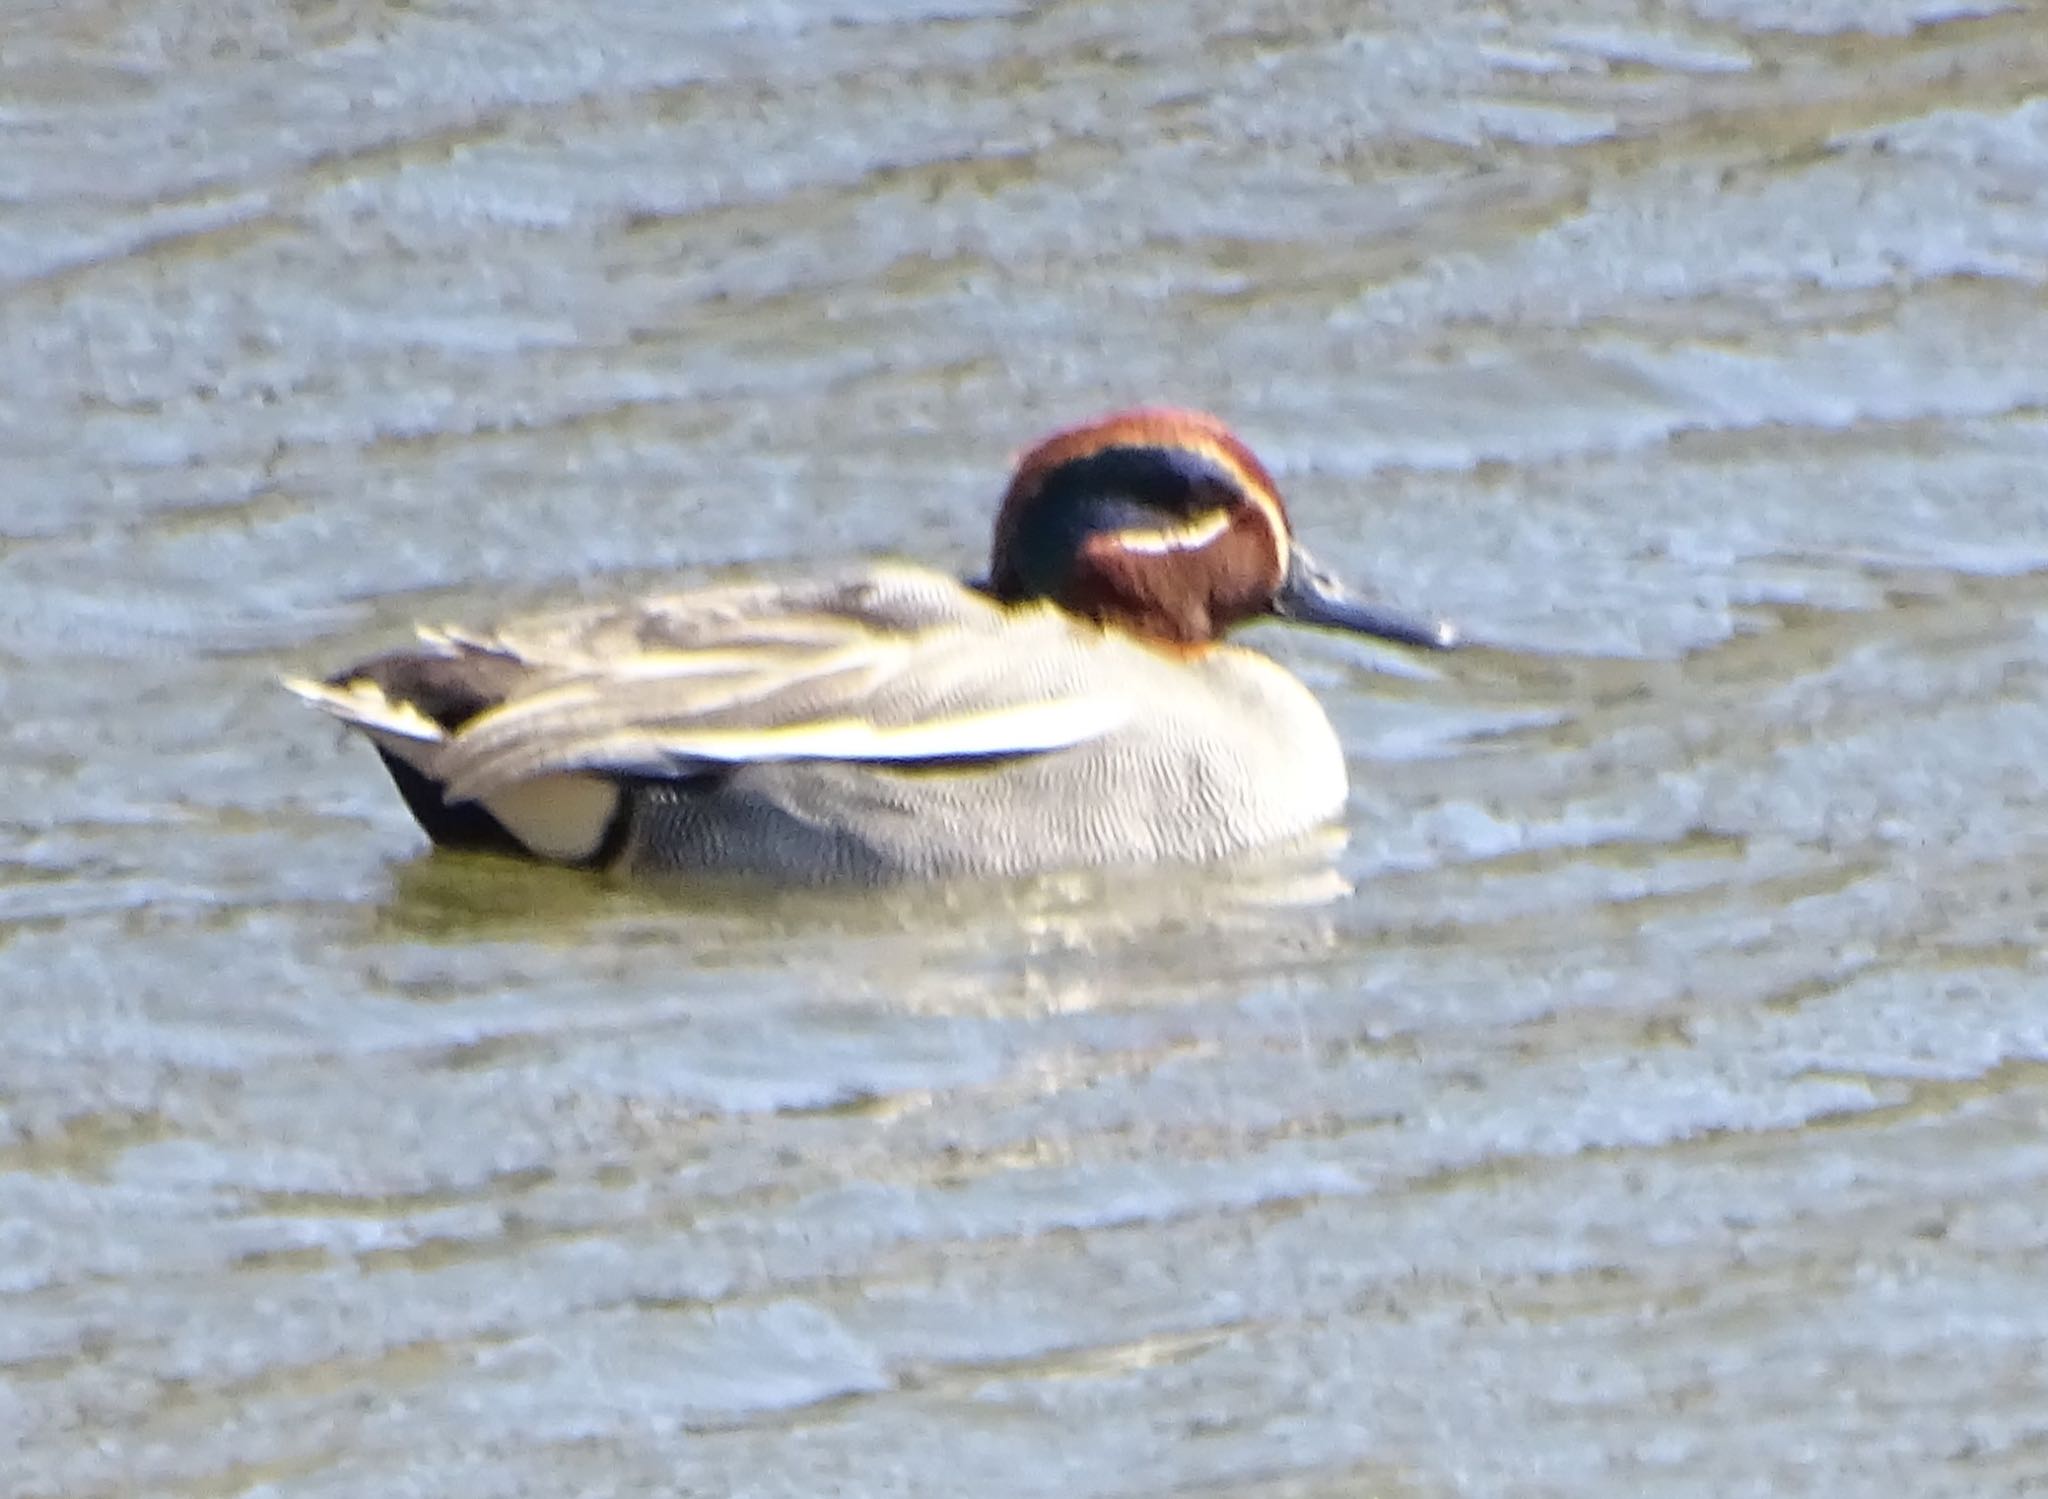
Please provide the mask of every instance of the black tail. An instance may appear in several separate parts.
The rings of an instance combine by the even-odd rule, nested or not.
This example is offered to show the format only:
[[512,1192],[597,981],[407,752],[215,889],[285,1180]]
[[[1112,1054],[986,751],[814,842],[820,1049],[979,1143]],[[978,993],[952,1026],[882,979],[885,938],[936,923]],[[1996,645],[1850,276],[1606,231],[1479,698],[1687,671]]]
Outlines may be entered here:
[[379,747],[379,753],[412,815],[435,844],[443,847],[524,855],[528,851],[491,815],[474,802],[449,803],[439,785],[393,754]]

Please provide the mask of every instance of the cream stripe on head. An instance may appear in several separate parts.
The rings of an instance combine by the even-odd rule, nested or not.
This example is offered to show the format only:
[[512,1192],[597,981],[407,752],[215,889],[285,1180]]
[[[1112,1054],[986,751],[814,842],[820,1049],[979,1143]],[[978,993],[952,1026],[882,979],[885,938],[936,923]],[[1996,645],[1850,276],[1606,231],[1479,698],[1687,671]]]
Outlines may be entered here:
[[1157,528],[1136,528],[1108,533],[1110,538],[1125,551],[1148,555],[1158,555],[1198,549],[1216,540],[1229,529],[1231,518],[1229,509],[1220,507],[1204,511],[1181,523]]
[[1233,479],[1240,495],[1260,512],[1267,523],[1267,534],[1274,553],[1274,565],[1283,576],[1289,561],[1291,531],[1276,493],[1265,479],[1242,461],[1229,445],[1202,437],[1182,437],[1177,440],[1177,445],[1206,459],[1220,468]]
[[[1055,432],[1034,446],[1018,461],[998,516],[991,577],[998,597],[1026,596],[1044,589],[1024,586],[1022,575],[1004,564],[1017,561],[1026,522],[1049,477],[1068,464],[1084,461],[1117,448],[1154,449],[1190,455],[1212,465],[1235,491],[1237,499],[1264,520],[1276,579],[1284,576],[1290,562],[1291,532],[1276,485],[1256,456],[1215,415],[1184,408],[1157,406],[1132,408]],[[1207,510],[1191,520],[1156,530],[1145,527],[1107,534],[1133,552],[1148,553],[1195,549],[1217,538],[1202,528],[1215,523]]]

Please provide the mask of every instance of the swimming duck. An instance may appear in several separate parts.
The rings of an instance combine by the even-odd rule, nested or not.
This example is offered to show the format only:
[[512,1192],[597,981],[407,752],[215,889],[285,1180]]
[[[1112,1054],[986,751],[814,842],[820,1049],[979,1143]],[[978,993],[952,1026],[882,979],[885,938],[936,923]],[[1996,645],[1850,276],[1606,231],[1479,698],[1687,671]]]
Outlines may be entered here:
[[1054,434],[1021,459],[997,515],[989,574],[973,584],[910,565],[859,565],[796,581],[739,583],[554,613],[483,631],[422,629],[418,644],[288,688],[372,740],[416,820],[437,845],[503,850],[559,863],[630,872],[729,875],[795,883],[1016,875],[1067,867],[1218,859],[1309,837],[1341,811],[1348,783],[1334,728],[1308,688],[1271,660],[1221,639],[1236,624],[1273,617],[1431,649],[1455,643],[1449,625],[1402,615],[1346,593],[1294,540],[1276,484],[1252,453],[1211,415],[1151,407],[1119,413]]

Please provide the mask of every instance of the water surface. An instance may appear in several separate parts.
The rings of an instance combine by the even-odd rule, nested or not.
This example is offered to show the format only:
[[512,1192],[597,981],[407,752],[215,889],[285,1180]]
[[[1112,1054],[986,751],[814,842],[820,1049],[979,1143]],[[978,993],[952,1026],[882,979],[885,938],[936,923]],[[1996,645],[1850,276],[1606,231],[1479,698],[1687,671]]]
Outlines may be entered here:
[[[1986,1495],[2048,1484],[2048,1017],[2041,950],[2048,876],[2048,26],[2038,8],[1988,3],[1150,4],[126,4],[77,0],[0,19],[0,1424],[0,1495],[1612,1495]],[[1259,635],[1322,693],[1354,754],[1348,842],[1324,864],[833,898],[637,892],[485,859],[427,856],[372,760],[274,689],[439,619],[873,552],[975,568],[1009,456],[1052,424],[1154,397],[1216,408],[1270,461],[1321,558],[1465,624],[1480,646],[1420,676],[1338,640]]]

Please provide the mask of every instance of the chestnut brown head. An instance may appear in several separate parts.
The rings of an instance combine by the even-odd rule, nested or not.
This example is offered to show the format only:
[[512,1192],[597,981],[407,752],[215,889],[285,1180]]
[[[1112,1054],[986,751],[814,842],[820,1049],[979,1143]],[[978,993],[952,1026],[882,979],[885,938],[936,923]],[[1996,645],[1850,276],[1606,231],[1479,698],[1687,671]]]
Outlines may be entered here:
[[1213,416],[1170,407],[1130,410],[1057,433],[1029,452],[1017,467],[998,516],[988,588],[1006,603],[1046,598],[1073,614],[1188,650],[1210,644],[1235,625],[1259,617],[1278,617],[1440,649],[1454,642],[1448,625],[1404,617],[1349,595],[1296,544],[1277,488],[1259,460]]

